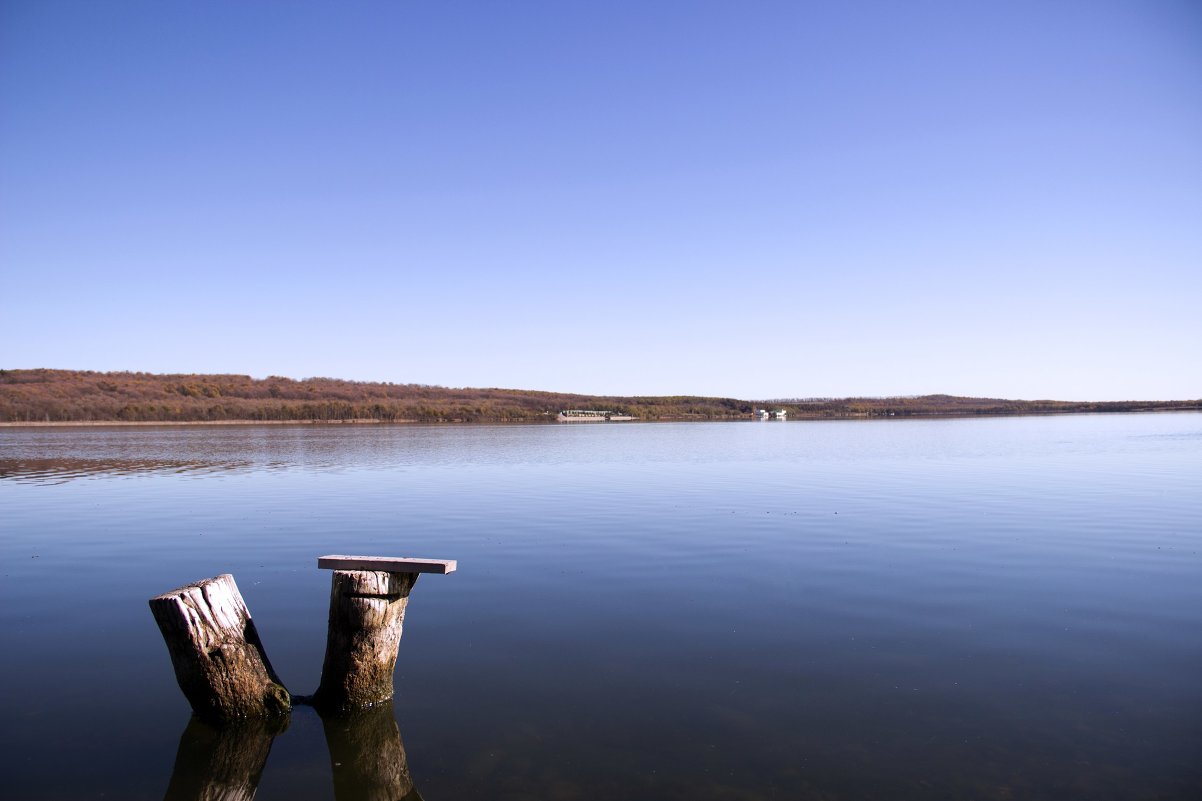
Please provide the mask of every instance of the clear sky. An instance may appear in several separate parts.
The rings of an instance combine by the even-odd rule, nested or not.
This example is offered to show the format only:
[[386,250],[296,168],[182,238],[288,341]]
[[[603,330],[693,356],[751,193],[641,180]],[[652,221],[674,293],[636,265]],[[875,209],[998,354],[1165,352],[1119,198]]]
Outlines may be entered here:
[[1101,399],[1202,398],[1202,4],[1194,0],[914,2],[80,2],[0,0],[0,367],[266,374],[624,394],[707,394],[755,398],[946,393],[1024,398]]

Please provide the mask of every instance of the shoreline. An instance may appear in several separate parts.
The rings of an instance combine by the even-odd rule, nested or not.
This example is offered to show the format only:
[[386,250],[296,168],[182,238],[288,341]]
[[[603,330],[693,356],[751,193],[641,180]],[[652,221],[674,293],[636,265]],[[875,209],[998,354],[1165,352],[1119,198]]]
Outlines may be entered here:
[[199,421],[58,421],[0,422],[0,427],[9,428],[101,427],[196,426],[286,425],[348,425],[371,424],[414,424],[421,421],[408,419],[388,421],[376,419],[317,420],[239,420]]
[[[542,425],[559,424],[554,420],[445,420],[425,421],[414,419],[387,420],[371,418],[325,420],[251,420],[247,419],[204,421],[0,421],[0,428],[196,427],[201,426],[328,426],[351,425]],[[1202,413],[1196,405],[1174,408],[1140,409],[1108,411],[1103,410],[1061,411],[1051,410],[979,413],[952,412],[948,413],[916,412],[904,415],[852,414],[835,416],[827,415],[791,415],[787,421],[762,421],[757,418],[732,417],[728,418],[704,418],[688,417],[633,420],[627,422],[638,423],[724,422],[766,422],[869,421],[890,421],[944,419],[979,419],[1042,416],[1070,416],[1175,413],[1187,412]]]

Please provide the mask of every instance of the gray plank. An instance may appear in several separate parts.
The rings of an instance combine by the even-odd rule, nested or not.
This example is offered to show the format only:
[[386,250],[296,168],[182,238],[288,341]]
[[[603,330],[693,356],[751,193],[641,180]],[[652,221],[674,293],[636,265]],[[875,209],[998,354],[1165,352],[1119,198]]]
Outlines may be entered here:
[[445,574],[453,572],[457,569],[457,560],[451,560],[369,556],[327,555],[318,558],[318,569],[345,570],[361,570],[384,571],[392,573],[424,573]]

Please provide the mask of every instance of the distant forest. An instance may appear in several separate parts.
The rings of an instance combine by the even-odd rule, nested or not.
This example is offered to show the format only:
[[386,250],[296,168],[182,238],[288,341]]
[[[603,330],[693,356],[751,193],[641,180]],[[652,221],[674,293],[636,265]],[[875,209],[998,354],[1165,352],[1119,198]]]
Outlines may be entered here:
[[1079,402],[1002,400],[936,395],[915,397],[820,399],[755,401],[695,396],[616,397],[488,388],[450,388],[416,384],[368,383],[325,378],[297,380],[280,377],[257,379],[241,375],[168,375],[35,369],[31,370],[0,370],[0,422],[21,423],[68,422],[166,422],[276,421],[315,422],[364,421],[399,422],[550,422],[561,409],[602,409],[632,415],[641,420],[718,420],[751,418],[759,408],[786,409],[790,417],[805,419],[1195,410],[1202,409],[1202,400],[1164,401]]

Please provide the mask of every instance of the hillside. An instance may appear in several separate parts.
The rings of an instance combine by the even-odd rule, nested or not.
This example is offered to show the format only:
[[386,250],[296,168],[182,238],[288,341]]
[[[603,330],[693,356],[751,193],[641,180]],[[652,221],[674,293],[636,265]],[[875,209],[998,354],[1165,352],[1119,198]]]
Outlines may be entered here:
[[0,370],[0,422],[126,422],[321,421],[372,420],[384,422],[550,422],[561,408],[606,409],[631,414],[642,420],[709,420],[749,418],[758,407],[785,408],[793,418],[835,418],[892,416],[940,416],[1143,411],[1202,408],[1202,400],[1095,402],[1034,401],[969,398],[943,395],[897,398],[859,398],[777,401],[759,401],[689,396],[635,397],[596,396],[493,388],[450,388],[425,385],[357,382],[326,378],[296,380],[279,377],[256,379],[241,375],[147,374],[34,369],[30,370]]

